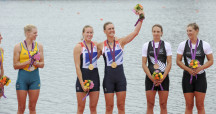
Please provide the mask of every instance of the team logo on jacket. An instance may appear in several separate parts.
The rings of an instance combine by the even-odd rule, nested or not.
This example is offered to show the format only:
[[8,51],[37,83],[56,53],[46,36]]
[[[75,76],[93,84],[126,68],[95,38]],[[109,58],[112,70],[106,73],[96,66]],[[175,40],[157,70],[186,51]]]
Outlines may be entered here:
[[[160,71],[164,72],[166,67],[166,64],[159,60],[158,59],[158,63],[157,63],[159,66]],[[155,64],[155,58],[151,56],[150,57],[151,63],[154,64]]]

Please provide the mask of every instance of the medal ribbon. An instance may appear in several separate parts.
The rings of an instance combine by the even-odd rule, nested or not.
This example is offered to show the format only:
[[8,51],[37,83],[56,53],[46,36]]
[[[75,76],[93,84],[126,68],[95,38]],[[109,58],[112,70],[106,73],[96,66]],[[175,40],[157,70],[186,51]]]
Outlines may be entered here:
[[[160,83],[160,87],[162,91],[164,90],[161,84]],[[152,92],[154,89],[155,85],[153,83]]]
[[157,52],[156,54],[155,43],[153,39],[153,46],[154,52],[155,64],[159,63],[158,62],[158,58],[157,60],[159,52],[161,44],[161,42],[160,40],[158,47]]
[[[154,52],[155,64],[159,63],[158,62],[158,58],[157,60],[158,57],[161,44],[161,39],[158,46],[157,52],[156,54],[155,43],[153,39],[153,46]],[[164,90],[161,84],[160,83],[160,87],[162,91]],[[155,85],[153,83],[152,92],[154,89]]]
[[[197,39],[196,45],[194,50],[193,52],[192,45],[191,39],[189,42],[190,44],[191,55],[191,59],[194,60],[195,60],[197,48],[198,46],[199,40]],[[192,83],[193,75],[191,75],[190,82],[191,85]],[[197,80],[197,76],[196,74],[196,78]]]
[[81,100],[84,101],[85,100],[88,95],[89,97],[89,90],[88,92],[84,98]]
[[93,46],[91,41],[91,53],[89,50],[86,44],[85,40],[83,41],[85,45],[88,52],[90,63],[91,64],[92,64],[93,54]]
[[[8,98],[4,95],[4,88],[2,88],[2,93],[4,98]],[[3,84],[3,86],[4,86],[4,85]]]
[[112,55],[113,61],[114,63],[115,61],[115,41],[114,39],[113,51],[112,50],[108,42],[108,41],[107,39],[107,43],[109,47],[111,55]]
[[[31,66],[32,66],[34,61],[31,55],[30,54],[30,53],[27,46],[26,40],[24,40],[25,45],[27,49],[29,57],[30,60],[31,58],[31,62],[28,69],[29,70]],[[32,50],[31,51],[35,50],[34,49],[34,43],[32,43]]]

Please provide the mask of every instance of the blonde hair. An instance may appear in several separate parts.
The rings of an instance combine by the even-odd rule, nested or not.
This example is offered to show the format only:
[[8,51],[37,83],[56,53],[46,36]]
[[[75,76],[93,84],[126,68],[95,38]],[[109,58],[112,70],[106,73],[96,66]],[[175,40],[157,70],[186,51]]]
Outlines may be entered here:
[[[83,28],[82,33],[84,33],[86,28],[92,28],[93,30],[93,27],[89,25],[85,25]],[[83,38],[82,36],[81,41],[85,39]]]
[[35,28],[37,27],[31,24],[26,25],[24,28],[24,30],[25,36],[27,32],[29,32],[34,28]]

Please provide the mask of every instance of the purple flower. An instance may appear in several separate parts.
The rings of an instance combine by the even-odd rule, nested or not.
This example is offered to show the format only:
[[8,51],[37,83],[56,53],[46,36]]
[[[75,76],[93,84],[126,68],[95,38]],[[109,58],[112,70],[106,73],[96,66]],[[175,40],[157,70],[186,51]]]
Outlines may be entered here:
[[38,53],[34,55],[34,59],[36,60],[40,60],[40,53],[38,51]]
[[90,86],[90,89],[93,89],[94,85],[93,81],[91,81],[90,84],[89,88]]

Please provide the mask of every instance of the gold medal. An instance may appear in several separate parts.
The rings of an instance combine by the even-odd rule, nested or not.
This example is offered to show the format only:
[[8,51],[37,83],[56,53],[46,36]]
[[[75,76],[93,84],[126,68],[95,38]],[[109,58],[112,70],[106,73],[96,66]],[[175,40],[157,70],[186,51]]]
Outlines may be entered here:
[[94,68],[93,64],[91,64],[88,66],[89,70],[93,70]]
[[111,66],[112,68],[116,68],[117,66],[116,62],[112,62]]
[[154,64],[153,68],[154,66],[154,69],[159,69],[159,65],[158,64]]

